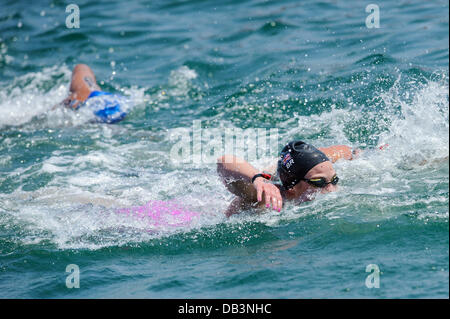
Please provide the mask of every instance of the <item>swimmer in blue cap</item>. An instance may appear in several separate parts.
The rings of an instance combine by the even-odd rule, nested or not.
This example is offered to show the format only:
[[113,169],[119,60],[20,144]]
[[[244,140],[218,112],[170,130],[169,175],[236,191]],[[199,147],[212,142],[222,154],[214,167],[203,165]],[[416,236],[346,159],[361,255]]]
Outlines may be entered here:
[[82,107],[89,107],[95,116],[96,121],[107,123],[114,123],[123,119],[126,115],[125,105],[127,100],[123,96],[102,91],[97,82],[94,74],[90,67],[84,64],[78,64],[73,69],[70,87],[70,95],[61,103],[67,107],[76,110]]
[[277,165],[261,172],[245,161],[230,155],[224,155],[218,159],[217,167],[218,173],[228,190],[237,196],[230,205],[225,213],[228,217],[245,209],[256,208],[271,207],[280,212],[284,200],[291,200],[308,201],[313,199],[316,192],[324,193],[336,191],[339,179],[332,164],[340,159],[352,160],[360,151],[352,149],[347,145],[338,145],[325,148],[317,148],[302,141],[291,141],[282,150]]

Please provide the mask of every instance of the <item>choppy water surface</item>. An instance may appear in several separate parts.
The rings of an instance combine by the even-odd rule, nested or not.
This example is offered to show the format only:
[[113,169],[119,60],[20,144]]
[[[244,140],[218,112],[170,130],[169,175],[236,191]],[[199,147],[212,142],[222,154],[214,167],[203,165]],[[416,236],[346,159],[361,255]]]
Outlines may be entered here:
[[[448,298],[449,274],[448,196],[449,190],[448,1],[380,1],[380,29],[367,29],[365,3],[358,1],[160,1],[79,1],[80,29],[66,29],[65,1],[1,1],[0,14],[0,298],[148,297],[153,298]],[[281,212],[268,211],[258,216],[249,212],[227,219],[222,214],[233,197],[219,181],[214,164],[190,162],[181,164],[171,161],[170,152],[180,134],[187,137],[197,119],[203,128],[220,136],[227,129],[278,129],[278,147],[267,146],[267,153],[252,164],[261,167],[275,158],[283,143],[299,138],[318,146],[345,144],[365,149],[360,158],[350,162],[339,162],[334,165],[341,179],[340,191],[301,205],[288,204]],[[90,65],[103,89],[125,95],[134,101],[134,107],[124,121],[112,125],[93,123],[89,114],[51,108],[67,95],[72,67],[79,62]],[[198,214],[188,225],[150,227],[144,220],[116,213],[117,208],[144,205],[147,201],[173,201]],[[80,289],[68,289],[65,284],[68,264],[80,266]],[[380,270],[380,288],[368,289],[365,284],[368,264],[377,264]],[[390,144],[385,151],[375,151],[377,145]]]

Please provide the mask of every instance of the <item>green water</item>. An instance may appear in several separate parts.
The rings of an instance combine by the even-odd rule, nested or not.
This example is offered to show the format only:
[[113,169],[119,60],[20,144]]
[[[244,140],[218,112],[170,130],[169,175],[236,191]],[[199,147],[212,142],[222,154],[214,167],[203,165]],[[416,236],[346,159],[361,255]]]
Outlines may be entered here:
[[[66,1],[2,1],[0,5],[0,298],[446,298],[449,294],[449,179],[448,52],[448,1],[379,1],[380,28],[366,28],[365,3],[358,1],[126,1],[79,1],[80,29],[66,29]],[[192,159],[182,163],[172,160],[171,151],[184,136],[193,153],[195,122],[203,128],[202,147],[208,149],[209,133],[224,139],[225,129],[276,130],[279,136],[263,147],[253,135],[247,141],[247,145],[259,144],[261,154],[251,163],[260,168],[273,162],[284,143],[299,138],[318,146],[346,144],[365,150],[358,159],[334,164],[340,179],[340,190],[300,205],[288,202],[280,213],[268,210],[259,215],[249,211],[228,219],[223,214],[233,198],[220,181],[214,164]],[[131,97],[133,107],[123,121],[111,125],[93,122],[93,114],[51,108],[67,96],[72,67],[82,62],[91,66],[103,90]],[[201,215],[187,226],[150,228],[145,221],[116,214],[114,209],[142,205],[151,200],[176,201]],[[80,271],[80,288],[68,288],[66,266],[76,264]],[[379,288],[366,287],[366,267],[371,264],[379,266]],[[377,145],[390,144],[385,151],[377,151]]]

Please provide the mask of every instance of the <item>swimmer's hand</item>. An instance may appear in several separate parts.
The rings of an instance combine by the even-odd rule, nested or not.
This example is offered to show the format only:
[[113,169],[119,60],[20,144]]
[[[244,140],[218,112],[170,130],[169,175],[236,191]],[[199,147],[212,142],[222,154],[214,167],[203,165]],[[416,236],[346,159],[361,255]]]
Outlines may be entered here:
[[258,202],[263,202],[263,198],[264,196],[266,208],[269,208],[272,204],[272,208],[280,212],[283,204],[282,197],[279,188],[274,185],[274,184],[267,182],[267,180],[262,177],[257,177],[253,183],[253,185],[257,192],[257,198]]
[[265,203],[268,208],[272,205],[273,209],[280,211],[283,203],[279,188],[275,185],[270,183],[263,177],[258,177],[253,180],[253,177],[261,172],[244,160],[231,155],[223,155],[217,159],[217,172],[225,186],[230,192],[239,197],[233,201],[226,213],[227,217],[244,209],[256,206],[261,207]]
[[65,99],[52,107],[51,109],[52,111],[60,107],[65,107],[67,108],[76,110],[80,105],[81,101],[77,99],[72,96],[70,96]]
[[53,106],[50,110],[53,111],[57,109],[58,108],[62,107],[64,105],[64,101],[66,100],[62,101],[54,105]]

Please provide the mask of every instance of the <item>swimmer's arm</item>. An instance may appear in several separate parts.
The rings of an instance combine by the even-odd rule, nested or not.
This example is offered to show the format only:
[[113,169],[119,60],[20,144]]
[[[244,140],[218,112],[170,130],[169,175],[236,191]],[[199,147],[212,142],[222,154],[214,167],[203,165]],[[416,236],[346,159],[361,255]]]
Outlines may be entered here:
[[63,106],[68,107],[70,100],[68,96],[67,98],[54,105],[53,106],[51,109],[52,111],[58,108]]
[[72,95],[70,95],[70,96],[60,102],[52,107],[51,109],[52,111],[60,107],[64,107],[72,109],[77,109],[79,105],[82,101],[78,100]]
[[246,200],[253,202],[257,201],[257,192],[251,182],[252,177],[260,171],[255,168],[244,160],[231,155],[225,155],[217,159],[217,171],[227,189],[232,193]]
[[334,145],[334,146],[318,148],[321,151],[334,163],[338,160],[341,159],[351,160],[355,158],[360,152],[361,151],[360,149],[356,149],[352,150],[352,148],[346,145]]
[[262,177],[256,178],[252,184],[252,177],[261,172],[245,161],[229,154],[218,158],[217,169],[218,173],[228,190],[240,198],[235,200],[226,212],[228,216],[246,208],[255,207],[261,208],[265,205],[268,209],[271,205],[274,210],[280,211],[283,204],[283,200],[279,188]]

